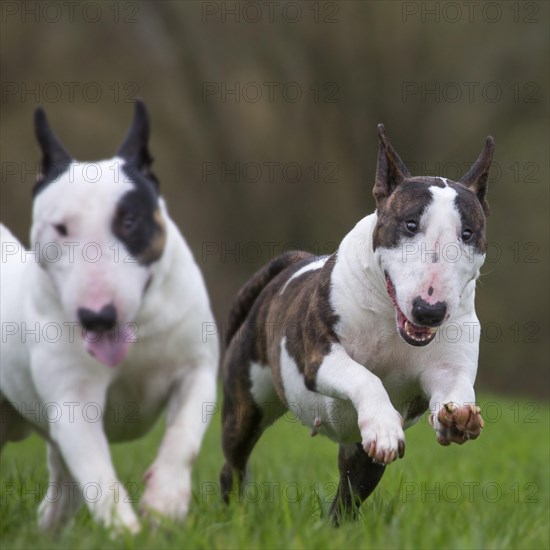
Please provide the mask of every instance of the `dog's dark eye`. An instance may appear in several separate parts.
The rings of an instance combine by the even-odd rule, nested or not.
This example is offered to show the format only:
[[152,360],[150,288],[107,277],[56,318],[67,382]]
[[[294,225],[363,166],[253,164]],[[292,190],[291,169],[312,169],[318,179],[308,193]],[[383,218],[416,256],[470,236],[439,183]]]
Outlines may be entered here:
[[463,242],[467,242],[472,238],[473,234],[472,230],[468,228],[467,228],[462,231],[462,235],[461,235]]
[[133,231],[137,225],[138,221],[137,217],[133,214],[130,213],[123,216],[122,221],[122,227],[124,231],[128,233],[129,232]]
[[62,224],[54,224],[54,227],[58,234],[63,237],[66,237],[68,234],[67,226],[66,225],[61,223]]
[[418,224],[416,221],[412,220],[409,220],[405,222],[405,226],[408,232],[413,234],[417,232],[418,230]]

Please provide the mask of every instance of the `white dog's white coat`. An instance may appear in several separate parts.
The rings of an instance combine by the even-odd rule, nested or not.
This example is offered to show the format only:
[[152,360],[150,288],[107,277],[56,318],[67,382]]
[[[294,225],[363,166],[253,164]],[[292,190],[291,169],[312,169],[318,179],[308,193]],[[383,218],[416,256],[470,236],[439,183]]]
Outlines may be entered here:
[[[157,456],[147,472],[141,508],[181,520],[187,513],[191,492],[191,470],[207,426],[203,413],[204,405],[215,402],[219,344],[215,338],[203,339],[204,327],[214,322],[203,278],[188,247],[169,215],[161,198],[158,206],[167,237],[161,258],[147,266],[139,264],[111,232],[111,222],[118,199],[133,186],[121,176],[122,159],[116,158],[98,163],[72,163],[62,175],[38,194],[35,201],[31,234],[32,250],[26,253],[18,240],[2,225],[2,282],[1,286],[2,362],[0,381],[0,399],[9,423],[3,427],[1,443],[24,436],[27,427],[16,414],[10,417],[10,406],[47,439],[51,490],[62,498],[45,497],[39,508],[39,524],[47,529],[67,520],[78,508],[79,502],[71,502],[70,494],[85,501],[95,519],[106,525],[137,531],[140,525],[128,497],[113,468],[107,442],[130,440],[147,433],[163,410],[167,409],[167,429]],[[109,301],[116,306],[120,326],[130,327],[118,336],[129,339],[127,355],[121,363],[111,369],[87,353],[75,313],[80,306],[96,310]],[[55,225],[63,222],[71,229],[65,238],[56,233]],[[88,170],[99,170],[100,177],[92,182],[82,176]],[[70,490],[73,481],[78,482],[78,491]]]

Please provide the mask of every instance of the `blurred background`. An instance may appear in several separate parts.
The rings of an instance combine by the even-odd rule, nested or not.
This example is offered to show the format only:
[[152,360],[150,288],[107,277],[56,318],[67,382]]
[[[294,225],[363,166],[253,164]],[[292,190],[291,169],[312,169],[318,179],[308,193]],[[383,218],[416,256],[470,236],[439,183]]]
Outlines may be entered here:
[[488,257],[479,286],[476,311],[484,327],[477,387],[485,391],[547,397],[549,385],[548,347],[549,129],[549,4],[545,2],[207,2],[2,2],[1,220],[27,244],[31,217],[31,194],[39,153],[31,127],[34,107],[43,105],[58,136],[76,159],[93,160],[111,157],[121,143],[133,113],[133,102],[138,96],[146,100],[152,120],[151,153],[171,215],[181,229],[204,273],[217,319],[223,323],[236,291],[257,269],[284,250],[302,248],[321,254],[333,251],[351,226],[374,209],[372,192],[377,150],[376,124],[383,121],[391,141],[414,173],[459,178],[479,154],[488,133],[495,137],[496,150],[489,191]]

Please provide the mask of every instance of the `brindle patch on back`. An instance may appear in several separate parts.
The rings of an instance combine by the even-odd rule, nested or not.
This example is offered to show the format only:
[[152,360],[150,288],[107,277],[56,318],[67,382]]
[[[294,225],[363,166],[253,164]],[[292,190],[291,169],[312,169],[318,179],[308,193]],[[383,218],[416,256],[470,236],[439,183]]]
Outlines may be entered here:
[[[231,383],[224,384],[224,399],[236,403],[254,402],[250,392],[251,382],[248,370],[252,361],[269,369],[269,345],[274,337],[274,327],[268,326],[267,321],[271,301],[291,275],[315,258],[311,253],[292,251],[279,256],[252,277],[240,290],[230,312],[227,339],[227,349],[224,355],[222,371],[225,379],[231,379]],[[273,370],[278,393],[281,397],[282,385],[278,371]],[[239,395],[233,395],[227,391],[229,387]]]
[[[286,328],[283,333],[286,339],[286,346],[290,356],[294,359],[300,372],[303,374],[306,387],[311,390],[315,390],[316,374],[323,360],[330,352],[331,345],[338,341],[335,328],[339,318],[332,308],[330,297],[331,277],[338,253],[334,253],[326,262],[321,269],[305,273],[286,287],[281,299],[287,302],[287,308],[284,324]],[[292,293],[293,284],[295,289]],[[285,296],[288,291],[289,295]]]
[[315,257],[311,255],[281,273],[263,291],[254,305],[244,325],[241,334],[250,359],[263,365],[271,365],[278,395],[284,402],[284,396],[280,368],[280,342],[285,339],[288,353],[295,361],[299,370],[303,374],[306,387],[314,390],[316,373],[325,356],[329,353],[331,344],[337,341],[334,328],[338,320],[330,304],[330,278],[336,259],[335,253],[326,262],[322,268],[307,271],[294,279],[288,284],[289,279],[299,270],[315,261]]
[[[330,304],[330,283],[331,275],[336,259],[336,254],[328,258],[323,267],[304,273],[287,283],[296,272],[316,260],[315,256],[308,253],[300,253],[296,257],[297,261],[290,265],[271,280],[256,299],[243,324],[231,341],[224,360],[224,370],[238,366],[241,373],[248,375],[247,367],[252,362],[272,368],[274,381],[278,396],[284,404],[285,400],[280,368],[280,342],[285,339],[288,353],[295,361],[299,370],[303,374],[306,387],[314,390],[316,373],[324,358],[329,352],[331,346],[337,339],[334,328],[338,320]],[[230,373],[226,372],[225,376],[240,376],[237,372]],[[232,384],[234,388],[242,384]]]

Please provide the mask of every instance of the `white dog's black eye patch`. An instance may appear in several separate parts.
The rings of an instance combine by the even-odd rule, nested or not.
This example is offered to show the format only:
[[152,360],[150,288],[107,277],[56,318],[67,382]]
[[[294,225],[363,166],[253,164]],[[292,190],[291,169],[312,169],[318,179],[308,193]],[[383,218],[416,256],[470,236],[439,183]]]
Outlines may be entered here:
[[112,224],[112,232],[124,245],[130,254],[136,258],[142,265],[148,265],[159,259],[164,249],[166,235],[164,223],[159,209],[158,196],[155,185],[144,177],[136,167],[128,166],[122,166],[125,172],[134,185],[134,189],[124,194],[117,204]]

